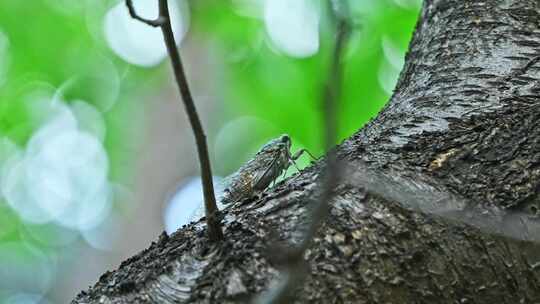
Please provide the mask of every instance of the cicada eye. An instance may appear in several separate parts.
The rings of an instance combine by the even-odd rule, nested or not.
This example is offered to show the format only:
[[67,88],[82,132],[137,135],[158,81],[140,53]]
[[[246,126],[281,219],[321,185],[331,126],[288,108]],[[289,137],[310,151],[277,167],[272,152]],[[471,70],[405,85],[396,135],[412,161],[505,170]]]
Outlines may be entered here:
[[280,140],[281,140],[282,143],[289,143],[290,141],[290,137],[287,135],[282,135]]

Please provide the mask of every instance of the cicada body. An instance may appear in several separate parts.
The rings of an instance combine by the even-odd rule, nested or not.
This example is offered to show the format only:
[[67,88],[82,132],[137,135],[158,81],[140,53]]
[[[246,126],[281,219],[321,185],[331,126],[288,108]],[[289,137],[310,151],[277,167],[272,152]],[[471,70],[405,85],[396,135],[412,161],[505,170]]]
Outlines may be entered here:
[[236,172],[224,180],[225,189],[221,198],[221,203],[227,204],[233,202],[244,200],[265,189],[282,174],[284,170],[288,168],[292,160],[290,152],[291,142],[289,135],[283,135],[278,138],[271,140],[266,144],[256,153],[254,157],[245,164]]
[[[253,196],[263,191],[273,182],[292,164],[296,166],[295,161],[305,152],[310,153],[303,149],[291,156],[291,138],[287,135],[283,135],[278,138],[272,140],[267,143],[246,163],[234,173],[223,179],[220,183],[216,184],[216,194],[218,208],[221,209],[227,204],[244,200]],[[191,215],[189,219],[193,221],[204,216],[204,210],[202,202],[199,207]],[[313,159],[314,157],[310,154]]]

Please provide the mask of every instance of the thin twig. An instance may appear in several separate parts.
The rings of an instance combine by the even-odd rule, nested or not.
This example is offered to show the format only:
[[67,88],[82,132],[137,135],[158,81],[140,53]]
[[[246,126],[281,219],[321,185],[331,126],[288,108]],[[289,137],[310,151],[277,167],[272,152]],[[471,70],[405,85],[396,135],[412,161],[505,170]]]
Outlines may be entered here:
[[148,25],[154,27],[158,27],[162,26],[165,21],[164,20],[161,16],[159,16],[155,19],[153,20],[144,18],[137,14],[133,5],[132,0],[126,0],[125,3],[128,9],[128,11],[131,17]]
[[323,116],[325,131],[324,137],[327,154],[325,172],[322,181],[322,192],[311,212],[311,220],[305,235],[299,246],[287,253],[287,270],[282,284],[263,298],[262,302],[274,304],[289,303],[294,302],[294,291],[304,282],[307,272],[304,256],[307,249],[310,248],[319,229],[323,225],[329,211],[329,202],[333,194],[333,190],[340,180],[340,172],[335,153],[332,148],[337,139],[337,105],[340,97],[342,78],[342,67],[341,62],[344,49],[351,30],[350,20],[344,0],[340,2],[329,0],[331,17],[336,27],[336,35],[330,68],[324,91],[322,102]]
[[200,163],[206,216],[209,238],[216,242],[223,239],[221,225],[218,216],[219,211],[217,207],[214,191],[211,169],[205,134],[194,104],[193,99],[187,81],[179,53],[176,44],[171,25],[167,0],[159,0],[159,7],[160,17],[164,19],[164,23],[161,27],[165,42],[171,61],[176,80],[184,103],[185,109],[192,127],[194,134]]
[[159,15],[157,19],[153,20],[144,19],[136,14],[131,0],[126,0],[126,4],[132,17],[151,26],[161,28],[167,50],[169,55],[177,84],[195,137],[201,170],[201,176],[203,188],[206,220],[208,229],[208,237],[213,241],[218,241],[223,239],[223,235],[219,218],[219,211],[216,204],[210,163],[205,134],[194,104],[193,98],[188,85],[187,80],[179,53],[176,44],[172,29],[167,0],[159,0]]

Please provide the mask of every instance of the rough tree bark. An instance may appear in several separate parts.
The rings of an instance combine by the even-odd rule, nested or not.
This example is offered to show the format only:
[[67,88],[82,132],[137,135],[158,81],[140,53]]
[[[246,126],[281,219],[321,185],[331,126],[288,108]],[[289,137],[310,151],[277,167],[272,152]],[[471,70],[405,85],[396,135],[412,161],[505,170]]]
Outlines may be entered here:
[[[297,302],[343,303],[540,303],[540,226],[537,222],[540,199],[540,5],[537,0],[425,0],[396,91],[388,104],[374,120],[336,148],[338,158],[348,166],[331,202],[331,214],[305,257],[309,262],[308,278],[297,294]],[[279,279],[280,252],[268,248],[270,244],[297,244],[308,219],[306,210],[319,194],[318,176],[325,165],[319,162],[268,191],[261,196],[237,204],[225,210],[224,242],[213,246],[207,241],[203,222],[187,225],[168,238],[164,233],[147,249],[122,263],[118,270],[105,273],[94,287],[79,294],[73,303],[176,303],[180,302],[223,303],[245,301],[262,292]]]

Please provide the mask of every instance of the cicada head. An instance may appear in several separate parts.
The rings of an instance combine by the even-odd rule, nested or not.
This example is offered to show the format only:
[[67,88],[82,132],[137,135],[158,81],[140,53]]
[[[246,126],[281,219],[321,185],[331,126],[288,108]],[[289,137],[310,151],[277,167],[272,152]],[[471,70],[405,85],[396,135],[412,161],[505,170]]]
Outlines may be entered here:
[[285,150],[289,152],[291,145],[291,141],[290,137],[286,134],[284,134],[279,137],[274,139],[273,139],[267,143],[259,150],[257,154],[270,154],[275,155],[275,154]]

